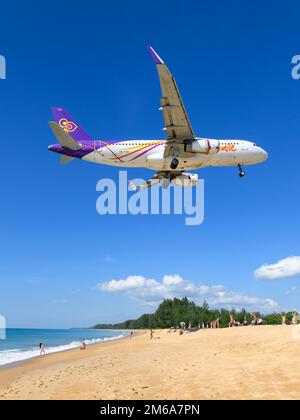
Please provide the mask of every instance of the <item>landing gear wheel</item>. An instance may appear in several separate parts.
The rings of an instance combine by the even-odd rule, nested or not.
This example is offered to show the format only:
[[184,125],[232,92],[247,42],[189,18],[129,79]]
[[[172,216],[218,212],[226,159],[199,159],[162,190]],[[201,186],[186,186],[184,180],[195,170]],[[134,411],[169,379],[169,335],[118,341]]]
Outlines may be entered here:
[[173,171],[174,170],[178,167],[179,163],[178,159],[176,158],[174,158],[171,163],[170,167]]
[[168,188],[170,184],[170,180],[168,179],[164,179],[162,182],[162,188],[164,189],[168,189]]
[[239,175],[241,178],[245,176],[245,173],[242,166],[240,165],[238,165],[239,171]]

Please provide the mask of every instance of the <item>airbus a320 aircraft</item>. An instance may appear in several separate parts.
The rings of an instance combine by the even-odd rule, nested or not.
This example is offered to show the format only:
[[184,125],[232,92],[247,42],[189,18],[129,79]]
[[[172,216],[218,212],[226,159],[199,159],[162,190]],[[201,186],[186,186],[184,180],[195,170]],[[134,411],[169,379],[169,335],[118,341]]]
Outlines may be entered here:
[[148,46],[150,53],[156,65],[159,76],[162,93],[159,110],[162,112],[167,140],[96,140],[90,136],[61,108],[53,108],[54,121],[49,122],[51,128],[59,143],[49,146],[49,150],[61,154],[61,163],[67,163],[74,158],[79,158],[91,162],[121,167],[145,167],[156,171],[155,175],[146,183],[138,187],[132,185],[133,189],[145,189],[161,182],[164,188],[168,187],[171,181],[174,185],[194,186],[198,184],[198,175],[185,172],[189,170],[193,170],[209,166],[238,166],[240,178],[246,175],[242,166],[260,163],[268,158],[267,152],[251,141],[239,140],[221,140],[196,137],[194,133],[174,78],[168,68],[151,46]]

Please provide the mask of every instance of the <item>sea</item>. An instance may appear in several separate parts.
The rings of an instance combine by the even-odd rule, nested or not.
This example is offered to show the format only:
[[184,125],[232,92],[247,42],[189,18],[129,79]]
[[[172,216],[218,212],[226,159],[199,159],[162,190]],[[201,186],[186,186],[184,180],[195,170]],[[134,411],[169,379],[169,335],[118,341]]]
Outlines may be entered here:
[[0,366],[4,366],[13,363],[19,362],[36,357],[40,355],[39,347],[40,341],[45,345],[46,354],[58,352],[80,347],[84,340],[87,345],[98,343],[119,339],[124,337],[129,334],[126,332],[106,330],[88,329],[22,329],[8,328],[6,331],[6,340],[0,340]]

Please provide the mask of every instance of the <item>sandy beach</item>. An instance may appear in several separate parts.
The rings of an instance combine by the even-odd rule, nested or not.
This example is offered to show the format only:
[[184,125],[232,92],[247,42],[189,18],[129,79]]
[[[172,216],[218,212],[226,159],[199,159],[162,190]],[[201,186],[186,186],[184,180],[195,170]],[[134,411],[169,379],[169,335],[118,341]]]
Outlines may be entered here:
[[19,365],[0,370],[0,399],[155,399],[300,399],[300,339],[292,338],[296,327],[282,326],[264,326],[214,330],[202,330],[181,336],[177,333],[155,330],[154,339],[150,340],[149,332],[138,332],[131,341],[129,338],[91,346],[86,351],[72,350],[31,360]]

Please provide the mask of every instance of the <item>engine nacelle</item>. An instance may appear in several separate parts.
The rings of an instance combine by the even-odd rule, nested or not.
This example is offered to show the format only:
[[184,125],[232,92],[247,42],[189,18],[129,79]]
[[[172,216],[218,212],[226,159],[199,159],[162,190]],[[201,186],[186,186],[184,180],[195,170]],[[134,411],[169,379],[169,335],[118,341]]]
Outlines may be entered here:
[[220,147],[220,143],[218,140],[204,139],[199,139],[185,145],[185,152],[192,153],[213,154],[215,154],[219,152]]
[[177,176],[171,181],[174,185],[179,186],[185,186],[183,187],[190,186],[197,186],[199,181],[198,180],[198,175],[196,174],[184,173],[182,174]]

